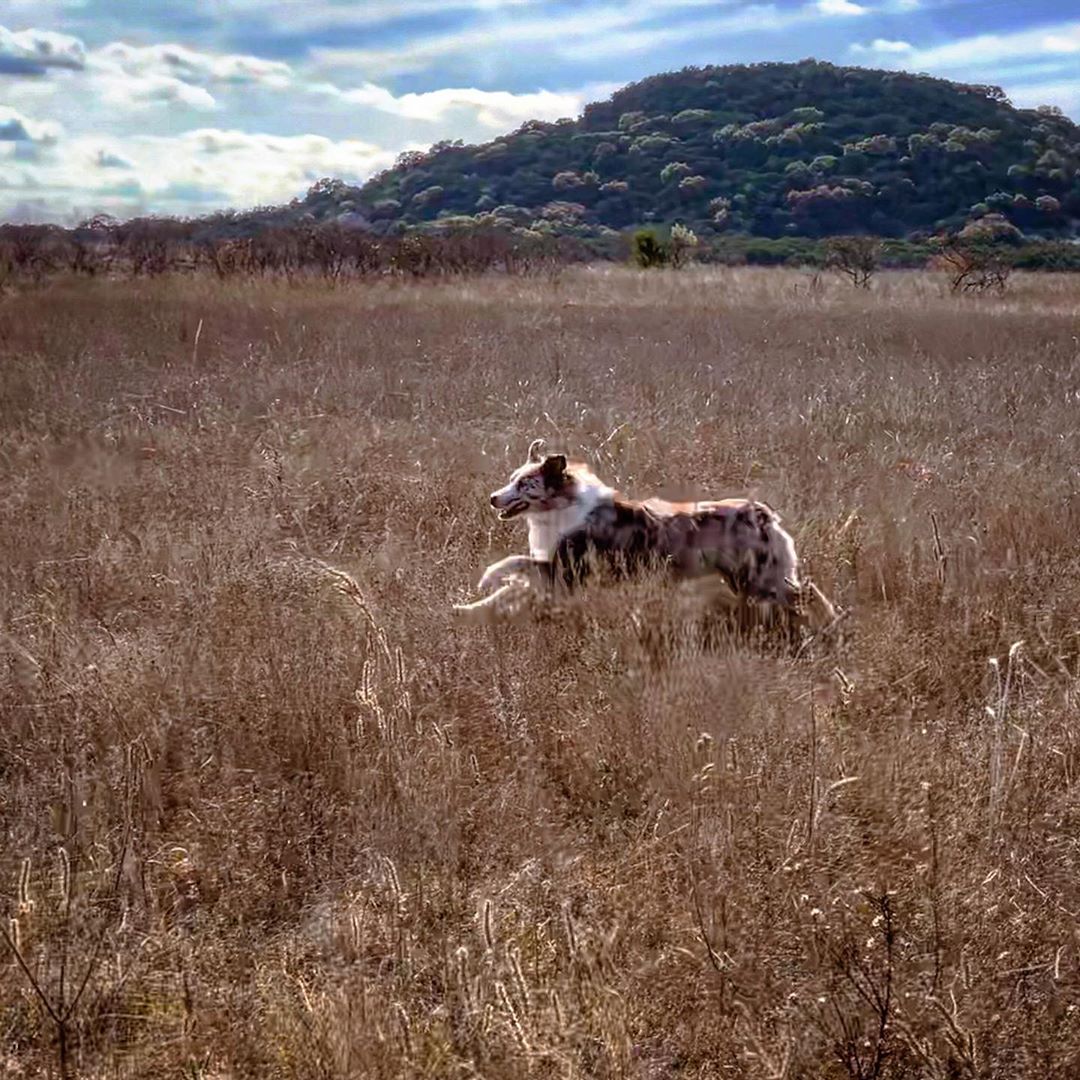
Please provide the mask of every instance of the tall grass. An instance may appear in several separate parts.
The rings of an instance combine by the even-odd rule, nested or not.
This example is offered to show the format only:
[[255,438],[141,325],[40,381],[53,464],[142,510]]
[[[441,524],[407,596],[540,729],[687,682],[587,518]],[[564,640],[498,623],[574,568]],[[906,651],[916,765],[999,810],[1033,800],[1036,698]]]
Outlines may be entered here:
[[[868,292],[802,272],[737,270],[674,274],[579,270],[546,283],[493,279],[436,286],[288,287],[263,283],[61,284],[0,300],[0,915],[0,1071],[26,1077],[784,1077],[1064,1078],[1080,1073],[1080,623],[1080,360],[1077,279],[1016,276],[1005,298],[953,298],[933,275],[883,275]],[[781,659],[744,646],[654,649],[670,610],[657,583],[597,594],[570,618],[491,631],[457,626],[449,614],[490,560],[524,547],[521,525],[497,523],[485,501],[536,436],[591,460],[602,476],[633,494],[758,494],[779,510],[823,589],[851,610],[851,636],[833,658]]]

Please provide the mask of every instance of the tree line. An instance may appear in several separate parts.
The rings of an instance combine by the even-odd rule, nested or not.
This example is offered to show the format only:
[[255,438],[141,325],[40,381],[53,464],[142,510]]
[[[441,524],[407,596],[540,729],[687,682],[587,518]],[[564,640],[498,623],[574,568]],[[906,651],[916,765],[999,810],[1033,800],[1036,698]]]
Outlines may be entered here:
[[494,272],[526,276],[590,258],[592,254],[578,238],[550,234],[530,235],[492,228],[418,232],[381,236],[336,222],[273,223],[244,235],[231,235],[207,226],[207,221],[152,217],[121,221],[99,215],[70,229],[56,225],[0,224],[0,284],[42,280],[64,273],[80,277],[139,278],[175,273],[205,273],[221,279],[248,277],[341,281],[372,277],[428,278]]
[[958,272],[963,291],[1003,286],[1012,269],[1080,271],[1080,243],[1027,239],[1001,218],[991,215],[961,229],[916,241],[849,235],[820,239],[793,237],[771,239],[740,234],[701,237],[682,224],[625,230],[601,239],[478,223],[456,223],[453,228],[414,228],[384,235],[338,222],[268,222],[240,233],[225,227],[243,221],[242,215],[221,214],[209,219],[139,218],[123,222],[101,215],[68,229],[56,225],[0,224],[0,286],[39,283],[60,276],[114,279],[151,278],[168,274],[203,274],[222,279],[258,278],[335,283],[368,279],[429,280],[487,273],[518,275],[551,274],[569,265],[598,261],[628,262],[644,269],[663,268],[680,269],[694,263],[730,265],[785,265],[837,270],[864,288],[879,269],[926,268]]

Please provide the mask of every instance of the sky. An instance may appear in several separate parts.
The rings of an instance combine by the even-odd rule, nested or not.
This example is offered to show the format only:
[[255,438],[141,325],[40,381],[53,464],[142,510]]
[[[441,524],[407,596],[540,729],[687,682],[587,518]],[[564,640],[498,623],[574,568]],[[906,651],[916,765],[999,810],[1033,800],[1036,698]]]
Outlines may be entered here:
[[355,183],[392,164],[399,153],[445,139],[484,142],[529,120],[573,116],[627,82],[682,66],[805,59],[923,72],[960,81],[1001,85],[1019,107],[1052,104],[1080,120],[1080,2],[1073,0],[652,0],[108,0],[0,0],[0,219],[72,222],[96,212],[198,215],[222,208],[285,203],[325,175]]

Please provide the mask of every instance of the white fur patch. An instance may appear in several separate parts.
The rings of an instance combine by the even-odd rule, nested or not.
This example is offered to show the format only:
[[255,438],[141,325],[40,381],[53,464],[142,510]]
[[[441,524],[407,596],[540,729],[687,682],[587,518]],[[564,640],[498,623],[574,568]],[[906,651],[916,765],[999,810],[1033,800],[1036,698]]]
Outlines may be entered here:
[[579,475],[576,479],[577,491],[574,503],[564,509],[542,512],[526,512],[527,519],[530,553],[536,560],[551,561],[562,538],[582,526],[591,512],[599,505],[614,498],[614,490],[592,475]]

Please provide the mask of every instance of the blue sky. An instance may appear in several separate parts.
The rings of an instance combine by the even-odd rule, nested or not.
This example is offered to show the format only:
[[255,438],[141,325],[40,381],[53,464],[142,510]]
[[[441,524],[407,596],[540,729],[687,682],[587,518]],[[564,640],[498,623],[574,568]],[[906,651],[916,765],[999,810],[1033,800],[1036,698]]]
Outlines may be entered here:
[[1080,6],[1054,0],[713,0],[168,0],[0,0],[0,215],[13,219],[66,221],[91,212],[196,214],[220,207],[286,202],[324,174],[357,181],[392,163],[398,153],[448,137],[482,142],[531,118],[556,119],[632,80],[685,65],[806,58],[927,72],[960,81],[1001,84],[1017,105],[1054,104],[1080,119]]

